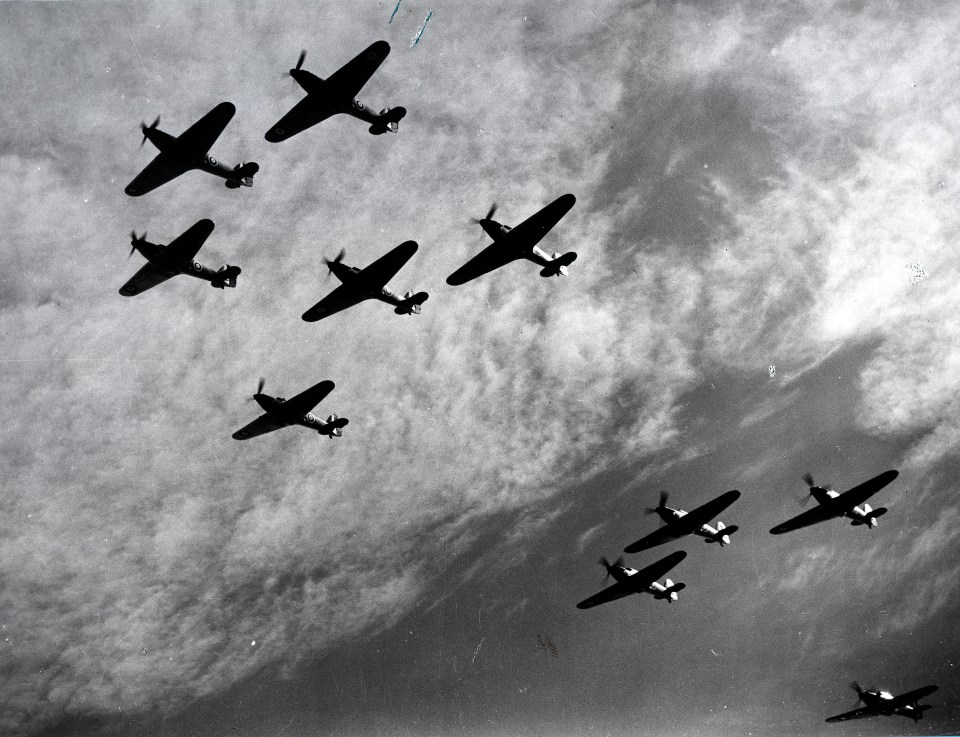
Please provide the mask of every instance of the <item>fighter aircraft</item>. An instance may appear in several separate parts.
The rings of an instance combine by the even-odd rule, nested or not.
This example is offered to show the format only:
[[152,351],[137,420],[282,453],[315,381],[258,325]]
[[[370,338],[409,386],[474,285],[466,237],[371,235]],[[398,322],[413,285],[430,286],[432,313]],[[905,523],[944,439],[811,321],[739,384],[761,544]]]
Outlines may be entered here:
[[404,107],[385,108],[376,114],[355,98],[390,52],[390,45],[385,41],[377,41],[325,80],[301,68],[305,59],[306,51],[302,51],[294,68],[289,70],[289,74],[307,93],[307,97],[301,100],[265,134],[265,140],[275,143],[283,141],[338,113],[345,113],[370,124],[369,133],[376,135],[398,131],[399,122],[407,113]]
[[[811,474],[807,473],[803,478],[810,488],[809,494],[818,502],[818,506],[774,527],[770,530],[770,534],[781,534],[835,518],[844,517],[851,519],[852,526],[866,526],[869,530],[877,525],[877,518],[886,513],[887,508],[872,509],[866,500],[895,479],[899,475],[897,470],[889,470],[841,494],[827,487],[816,486]],[[802,501],[806,501],[810,498],[805,496]]]
[[578,256],[572,251],[565,254],[555,253],[551,257],[536,245],[576,203],[574,194],[565,194],[546,206],[513,229],[492,220],[497,208],[495,203],[484,218],[473,220],[495,241],[445,279],[449,285],[460,285],[518,259],[527,259],[543,267],[539,274],[544,277],[568,274],[567,268]]
[[686,557],[686,551],[677,551],[640,570],[625,567],[623,559],[619,558],[612,564],[605,558],[600,558],[600,563],[607,571],[607,577],[612,575],[616,583],[575,605],[580,609],[586,609],[630,595],[645,592],[650,593],[657,599],[672,603],[678,600],[677,592],[686,587],[684,583],[673,583],[668,577],[662,585],[656,579],[665,574]]
[[898,715],[910,718],[916,722],[923,718],[923,713],[931,708],[931,705],[920,705],[919,701],[938,690],[938,685],[928,685],[903,694],[899,696],[894,696],[888,692],[877,689],[862,689],[856,681],[850,685],[858,693],[858,702],[862,701],[865,705],[848,712],[827,718],[825,722],[838,722],[859,719],[881,715],[886,716]]
[[361,270],[341,263],[346,251],[341,251],[334,260],[324,259],[329,271],[335,274],[343,283],[302,315],[303,321],[314,322],[369,299],[377,299],[395,307],[395,314],[421,314],[421,304],[428,299],[428,293],[408,291],[402,298],[385,285],[417,251],[418,245],[413,241],[406,241]]
[[231,168],[207,153],[235,114],[236,108],[231,102],[222,102],[184,132],[175,137],[158,129],[159,116],[148,126],[141,122],[141,128],[144,137],[141,146],[149,139],[161,152],[137,175],[125,189],[128,196],[140,196],[149,192],[192,169],[198,169],[223,178],[228,188],[235,189],[241,186],[252,187],[253,177],[259,169],[259,165],[253,162],[239,164]]
[[179,274],[185,274],[208,281],[213,288],[236,287],[237,276],[242,272],[238,266],[223,265],[216,271],[199,263],[194,258],[215,227],[210,219],[202,219],[196,223],[166,246],[151,243],[146,240],[146,232],[141,236],[137,236],[135,231],[131,233],[131,255],[138,250],[148,261],[118,292],[124,296],[133,296],[145,291]]
[[349,420],[332,414],[324,422],[310,411],[331,392],[335,385],[333,381],[323,381],[304,391],[290,399],[263,394],[265,379],[261,378],[253,398],[265,411],[263,415],[234,433],[232,437],[238,440],[244,440],[292,425],[302,425],[330,438],[341,437],[343,433],[342,428],[348,424]]
[[646,514],[658,514],[666,525],[626,547],[624,551],[628,553],[634,553],[654,547],[691,534],[695,534],[705,538],[706,543],[716,542],[722,546],[730,544],[730,535],[738,530],[737,525],[726,527],[723,522],[718,521],[715,528],[707,523],[741,497],[737,489],[725,493],[688,513],[681,509],[667,508],[668,492],[661,492],[658,507],[646,509]]

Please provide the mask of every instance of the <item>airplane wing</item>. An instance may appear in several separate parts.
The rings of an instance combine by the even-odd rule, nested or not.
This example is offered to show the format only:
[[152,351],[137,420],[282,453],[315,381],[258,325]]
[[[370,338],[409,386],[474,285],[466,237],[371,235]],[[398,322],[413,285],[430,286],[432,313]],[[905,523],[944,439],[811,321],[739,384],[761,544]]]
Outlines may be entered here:
[[417,242],[411,240],[403,243],[361,270],[354,278],[366,290],[380,290],[386,285],[416,252],[418,248]]
[[272,127],[265,135],[266,140],[274,143],[283,141],[325,120],[338,112],[338,110],[325,101],[313,96],[309,96],[304,98],[299,102]]
[[652,548],[680,538],[690,533],[690,530],[672,525],[668,525],[660,527],[656,530],[624,548],[624,552],[633,553]]
[[692,533],[703,525],[708,523],[739,498],[741,494],[736,489],[725,493],[688,513],[681,518],[651,533],[625,548],[623,552],[632,553],[651,548],[679,538]]
[[850,509],[861,504],[878,491],[893,481],[899,475],[897,470],[891,470],[883,473],[841,494],[833,502],[845,509]]
[[458,286],[499,268],[513,261],[523,257],[522,251],[515,247],[515,242],[511,239],[505,239],[493,243],[447,277],[446,281],[449,285]]
[[136,197],[141,196],[176,178],[195,167],[171,152],[161,152],[132,180],[125,189],[127,195]]
[[907,706],[915,703],[938,690],[938,685],[928,685],[896,696],[890,701],[884,702],[884,706],[896,708]]
[[247,439],[271,432],[287,426],[286,424],[278,422],[272,418],[267,414],[263,414],[258,418],[237,431],[232,436],[234,439],[243,440]]
[[575,606],[580,609],[586,609],[622,598],[636,592],[634,588],[624,583],[617,582],[598,593],[582,601]]
[[331,75],[326,81],[328,86],[344,97],[355,98],[390,52],[390,45],[385,41],[377,41]]
[[282,405],[284,413],[293,416],[299,416],[307,414],[333,390],[335,386],[334,382],[329,380],[324,380],[306,390],[287,400]]
[[221,134],[236,112],[235,106],[229,102],[222,102],[196,122],[176,139],[176,147],[186,156],[202,156],[206,154],[213,144]]
[[860,708],[841,714],[830,717],[825,720],[827,722],[838,722],[865,718],[877,716],[878,712],[874,708],[868,707],[860,707]]
[[341,284],[302,315],[303,321],[314,322],[351,307],[369,298],[355,288],[353,284]]
[[120,288],[119,293],[126,297],[134,296],[147,290],[165,281],[175,275],[148,262],[130,279]]
[[775,535],[784,533],[836,518],[842,515],[841,509],[831,504],[830,506],[820,505],[804,512],[791,519],[776,526],[771,529],[770,533]]
[[523,250],[530,249],[544,237],[575,204],[577,198],[572,194],[564,194],[512,229],[507,236],[506,240],[518,245],[514,247]]
[[644,588],[654,581],[665,575],[668,572],[687,556],[686,552],[681,550],[673,553],[640,570],[630,578],[630,584],[638,589]]
[[173,262],[184,262],[192,260],[214,229],[214,223],[208,219],[202,219],[196,223],[170,243],[163,252],[165,258]]

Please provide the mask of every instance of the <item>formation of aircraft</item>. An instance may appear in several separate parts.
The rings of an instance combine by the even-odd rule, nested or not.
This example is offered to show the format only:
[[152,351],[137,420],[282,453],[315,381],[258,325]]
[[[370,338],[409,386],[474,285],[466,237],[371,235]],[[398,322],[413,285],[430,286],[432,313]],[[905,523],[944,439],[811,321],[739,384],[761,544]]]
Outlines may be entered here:
[[723,522],[718,521],[716,527],[712,527],[709,522],[736,501],[740,496],[739,490],[731,490],[689,512],[679,509],[667,508],[668,492],[661,492],[658,507],[646,510],[647,514],[658,514],[665,525],[624,548],[625,553],[635,553],[693,534],[703,537],[707,543],[719,543],[721,547],[730,544],[730,535],[737,531],[737,526],[726,527]]
[[827,487],[817,486],[809,473],[804,475],[804,480],[810,488],[809,495],[804,497],[804,501],[811,497],[818,502],[818,506],[771,528],[770,533],[778,535],[832,519],[843,517],[851,518],[853,526],[864,526],[870,529],[877,526],[877,518],[886,513],[886,508],[873,509],[865,501],[898,477],[898,470],[889,470],[841,494]]
[[289,70],[289,74],[308,94],[264,134],[266,141],[274,143],[281,142],[339,113],[347,114],[370,124],[369,133],[376,135],[398,131],[399,121],[407,114],[404,107],[384,108],[377,114],[355,98],[390,52],[390,45],[385,41],[378,41],[371,45],[325,80],[303,69],[306,51],[302,51],[294,68]]
[[888,692],[877,689],[862,689],[858,683],[854,682],[850,685],[858,694],[858,703],[863,702],[864,706],[855,709],[826,719],[828,723],[852,720],[878,716],[891,716],[895,715],[907,717],[917,722],[923,718],[924,712],[930,709],[931,705],[921,705],[919,701],[938,690],[938,685],[929,685],[895,696]]
[[335,388],[334,381],[322,381],[290,399],[269,396],[263,393],[265,379],[261,378],[253,398],[258,403],[265,413],[233,434],[233,439],[244,440],[294,425],[304,426],[330,438],[341,437],[343,433],[343,427],[349,423],[348,419],[331,414],[325,421],[314,415],[311,410],[319,403]]
[[498,206],[493,205],[485,217],[474,221],[495,241],[450,275],[446,280],[449,285],[458,286],[519,259],[527,259],[543,267],[539,274],[544,277],[568,274],[567,268],[578,257],[575,252],[547,254],[537,245],[574,205],[576,201],[574,194],[564,194],[515,227],[511,228],[492,220]]
[[363,269],[348,266],[342,262],[346,250],[341,251],[334,260],[323,259],[328,268],[342,283],[302,315],[303,321],[314,322],[369,299],[377,299],[395,307],[395,314],[421,314],[421,306],[428,298],[428,293],[409,291],[402,297],[388,288],[387,283],[417,251],[418,245],[413,241],[406,241],[398,246]]
[[180,135],[175,137],[159,129],[159,115],[149,126],[141,122],[141,128],[144,137],[141,146],[148,140],[161,152],[124,188],[127,195],[137,197],[145,194],[191,170],[198,169],[225,179],[227,188],[252,187],[253,177],[259,169],[259,165],[253,162],[239,164],[231,168],[207,153],[237,111],[231,102],[222,102]]
[[668,579],[662,584],[657,581],[687,556],[686,551],[677,551],[640,570],[626,567],[622,558],[612,563],[601,557],[600,563],[606,570],[608,576],[615,578],[615,583],[596,594],[575,605],[580,609],[586,609],[634,594],[649,593],[656,599],[672,603],[678,600],[678,592],[686,587],[684,583],[675,583]]
[[131,255],[137,250],[149,261],[119,289],[119,293],[124,296],[135,296],[179,274],[185,274],[208,281],[216,288],[235,287],[238,275],[242,272],[239,267],[225,264],[215,271],[193,259],[214,229],[214,223],[208,219],[202,219],[196,223],[166,246],[147,242],[145,233],[141,236],[131,233]]

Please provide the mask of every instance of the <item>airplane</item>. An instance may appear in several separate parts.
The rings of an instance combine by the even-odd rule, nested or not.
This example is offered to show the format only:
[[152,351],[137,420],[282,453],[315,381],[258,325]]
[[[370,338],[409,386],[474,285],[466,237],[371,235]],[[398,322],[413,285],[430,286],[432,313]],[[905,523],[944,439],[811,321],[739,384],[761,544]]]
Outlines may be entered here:
[[578,256],[572,251],[565,254],[555,253],[551,257],[536,245],[576,203],[574,194],[564,194],[512,229],[493,220],[497,207],[495,202],[484,218],[472,220],[481,226],[494,242],[446,278],[447,284],[454,286],[461,285],[518,259],[527,259],[543,267],[540,276],[567,275],[569,266]]
[[141,146],[149,139],[161,152],[124,188],[127,195],[137,197],[142,196],[188,171],[198,169],[225,179],[227,188],[235,189],[241,186],[252,187],[253,177],[259,170],[259,164],[252,162],[239,164],[232,168],[207,153],[237,111],[235,105],[223,101],[177,137],[158,129],[159,116],[148,126],[141,122],[141,128],[144,137]]
[[129,297],[141,293],[179,274],[185,274],[208,281],[215,288],[236,287],[237,276],[241,273],[240,267],[224,264],[217,270],[204,266],[194,259],[203,244],[214,229],[214,223],[208,219],[201,219],[166,246],[151,243],[146,240],[146,232],[141,236],[137,236],[135,231],[131,232],[131,255],[137,250],[149,261],[139,271],[120,288],[119,294]]
[[600,563],[607,571],[607,577],[612,575],[616,582],[600,592],[582,601],[575,606],[580,609],[586,609],[630,595],[644,592],[651,593],[655,599],[662,600],[672,603],[678,600],[678,592],[686,587],[684,583],[673,583],[668,577],[662,585],[656,579],[665,574],[686,557],[686,551],[677,551],[640,570],[625,567],[623,559],[619,558],[612,564],[605,558],[600,558]]
[[369,133],[376,135],[398,131],[399,121],[407,114],[404,107],[385,108],[376,114],[355,97],[389,54],[391,46],[385,41],[377,41],[325,80],[301,68],[307,53],[302,51],[294,68],[289,70],[289,74],[307,93],[307,97],[302,99],[265,134],[265,140],[274,143],[281,142],[339,113],[345,113],[370,124]]
[[343,283],[327,295],[302,315],[303,321],[314,322],[369,299],[377,299],[395,307],[395,314],[421,314],[421,304],[428,299],[428,293],[409,291],[402,297],[388,288],[386,284],[418,250],[418,244],[413,241],[406,241],[361,270],[341,263],[345,253],[343,249],[333,261],[325,258],[324,263]]
[[850,685],[858,693],[858,702],[862,701],[865,705],[848,712],[827,718],[826,722],[839,722],[876,716],[880,715],[887,716],[898,715],[910,718],[917,722],[923,718],[923,713],[931,708],[930,704],[920,706],[919,701],[938,690],[938,685],[928,685],[900,695],[894,696],[888,692],[877,689],[862,689],[856,681]]
[[668,492],[661,492],[658,507],[646,509],[646,514],[658,514],[666,525],[626,547],[623,552],[634,553],[651,548],[691,534],[695,534],[705,538],[706,543],[719,543],[721,547],[730,544],[730,535],[739,530],[736,525],[728,527],[718,520],[715,528],[707,523],[741,497],[738,490],[731,490],[689,512],[679,509],[667,508]]
[[348,424],[350,420],[331,414],[325,422],[310,411],[331,392],[335,385],[333,381],[323,381],[289,399],[262,394],[266,379],[260,378],[257,391],[252,397],[267,412],[234,433],[232,437],[238,440],[244,440],[277,430],[292,425],[299,425],[315,430],[331,439],[341,437],[343,433],[342,428]]
[[[811,474],[807,473],[803,478],[810,488],[809,493],[820,505],[772,528],[769,533],[776,535],[781,534],[835,518],[846,517],[852,520],[852,526],[866,526],[869,530],[877,525],[877,518],[889,511],[885,508],[872,509],[866,500],[878,491],[893,481],[899,475],[897,470],[889,470],[841,494],[829,488],[816,486]],[[804,502],[810,497],[804,497]]]

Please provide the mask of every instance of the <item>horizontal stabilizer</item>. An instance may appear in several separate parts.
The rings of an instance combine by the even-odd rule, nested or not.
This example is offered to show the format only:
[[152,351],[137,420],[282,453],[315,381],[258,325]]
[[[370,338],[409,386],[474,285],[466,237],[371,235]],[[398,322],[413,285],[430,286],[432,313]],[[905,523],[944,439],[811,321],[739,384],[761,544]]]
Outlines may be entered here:
[[569,252],[559,256],[553,260],[541,270],[540,275],[546,277],[567,274],[567,267],[577,259],[577,252]]
[[402,300],[395,309],[395,314],[421,314],[421,305],[427,300],[429,296],[427,292],[418,292]]

